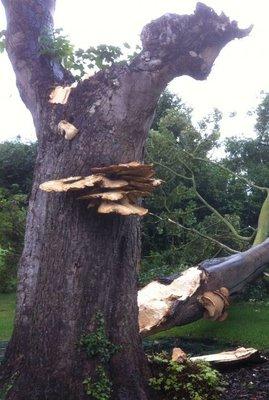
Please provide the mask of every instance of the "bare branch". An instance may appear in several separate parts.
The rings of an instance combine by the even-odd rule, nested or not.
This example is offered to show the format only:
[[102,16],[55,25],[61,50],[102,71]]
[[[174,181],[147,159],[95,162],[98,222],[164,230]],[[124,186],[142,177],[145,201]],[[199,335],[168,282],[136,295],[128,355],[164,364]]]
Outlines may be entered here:
[[191,233],[199,236],[202,237],[207,240],[210,241],[215,244],[232,254],[235,254],[239,252],[235,250],[213,238],[193,228],[190,228],[183,225],[169,218],[164,218],[160,217],[155,214],[151,213],[149,213],[149,214],[162,221],[166,221],[177,226],[182,229],[183,229]]
[[253,182],[241,175],[236,173],[227,167],[226,167],[223,165],[212,160],[203,158],[201,157],[197,157],[192,154],[187,152],[187,154],[191,157],[196,160],[202,161],[206,163],[209,163],[214,165],[233,176],[244,182],[250,187],[255,188],[255,189],[267,192],[269,189],[269,188],[257,185]]
[[226,225],[231,232],[235,237],[237,239],[248,242],[253,239],[255,232],[252,236],[246,237],[239,234],[231,223],[224,217],[212,206],[205,200],[197,190],[195,181],[193,178],[193,188],[195,193],[198,198],[217,218]]
[[[254,238],[255,234],[255,229],[252,235],[247,237],[240,235],[231,223],[222,215],[211,205],[204,199],[198,191],[196,187],[196,183],[194,174],[190,167],[182,160],[182,159],[178,161],[190,172],[191,176],[182,175],[178,173],[171,168],[159,162],[155,162],[152,158],[151,161],[173,173],[175,175],[183,179],[188,180],[192,182],[193,191],[198,198],[222,223],[224,223],[235,237],[236,238],[243,241],[250,242]],[[190,229],[184,226],[180,226],[185,230]],[[200,232],[195,230],[198,235],[202,236]],[[208,236],[208,238],[211,242],[214,239]],[[205,159],[201,159],[199,160],[208,161]],[[184,150],[189,156],[190,154]],[[197,158],[191,157],[195,159]],[[220,242],[217,243],[221,244]]]

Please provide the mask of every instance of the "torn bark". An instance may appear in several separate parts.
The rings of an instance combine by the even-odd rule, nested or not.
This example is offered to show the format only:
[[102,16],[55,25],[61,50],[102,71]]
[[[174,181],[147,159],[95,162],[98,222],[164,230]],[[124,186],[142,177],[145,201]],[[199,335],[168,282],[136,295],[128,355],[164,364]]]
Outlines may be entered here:
[[174,277],[170,280],[166,278],[165,283],[154,281],[139,291],[138,295],[139,313],[139,325],[142,336],[147,336],[172,327],[177,326],[184,325],[202,318],[206,311],[206,318],[223,320],[227,316],[225,310],[228,305],[228,293],[232,297],[241,292],[248,284],[262,274],[269,262],[269,238],[266,241],[261,244],[251,248],[243,253],[239,253],[223,259],[217,260],[206,261],[197,267],[192,267],[181,274],[177,277]]
[[[168,14],[146,26],[141,35],[143,50],[130,64],[116,65],[100,72],[69,89],[75,79],[55,60],[40,53],[39,36],[53,29],[52,17],[55,0],[2,0],[7,16],[6,40],[8,53],[15,72],[20,95],[32,114],[38,137],[38,145],[34,184],[29,206],[24,249],[20,265],[15,328],[6,355],[2,381],[7,383],[9,377],[17,377],[6,397],[9,400],[44,400],[44,395],[51,400],[88,399],[82,383],[86,377],[94,377],[95,362],[86,358],[78,345],[81,335],[93,331],[96,312],[102,311],[110,341],[120,346],[122,350],[112,358],[107,371],[114,387],[113,400],[144,400],[148,399],[146,378],[148,371],[139,336],[136,279],[136,268],[140,259],[140,244],[139,221],[137,217],[123,217],[119,215],[100,215],[87,209],[68,192],[53,194],[38,190],[41,183],[66,177],[88,176],[91,168],[123,163],[128,163],[132,160],[143,161],[144,145],[158,99],[162,91],[171,79],[184,74],[200,79],[206,78],[219,51],[231,40],[247,35],[250,30],[241,30],[224,15],[219,16],[211,9],[199,3],[193,15],[180,16]],[[58,123],[65,120],[80,131],[74,140],[68,141],[58,134]],[[144,191],[145,183],[142,179],[139,190]]]

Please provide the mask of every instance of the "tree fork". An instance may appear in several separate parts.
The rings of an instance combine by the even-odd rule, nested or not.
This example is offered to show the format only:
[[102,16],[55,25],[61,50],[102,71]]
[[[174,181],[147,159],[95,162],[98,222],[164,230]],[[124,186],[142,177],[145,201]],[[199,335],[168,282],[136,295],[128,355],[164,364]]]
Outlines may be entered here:
[[[196,79],[205,79],[221,49],[231,40],[246,36],[251,29],[241,30],[223,14],[219,16],[211,9],[199,2],[193,16],[168,14],[148,24],[141,34],[143,50],[130,64],[115,65],[85,80],[72,89],[65,104],[51,103],[49,99],[55,87],[71,85],[74,79],[57,61],[40,54],[39,36],[53,29],[52,17],[55,0],[2,0],[7,15],[6,47],[16,75],[18,89],[22,99],[32,114],[38,138],[38,150],[33,187],[29,205],[24,248],[19,269],[19,281],[14,332],[5,356],[5,363],[1,369],[2,383],[12,382],[5,396],[9,400],[80,400],[89,398],[82,383],[88,377],[94,377],[96,361],[88,358],[78,344],[82,335],[95,331],[95,314],[100,311],[104,317],[108,337],[111,342],[122,347],[112,358],[106,371],[113,384],[113,400],[147,400],[147,364],[142,351],[138,325],[136,270],[140,257],[139,219],[135,217],[103,216],[87,209],[70,194],[51,195],[38,189],[41,183],[66,176],[87,176],[93,167],[143,160],[144,145],[159,96],[168,83],[177,76],[188,75]],[[59,124],[63,121],[74,126],[71,141],[58,134]]]

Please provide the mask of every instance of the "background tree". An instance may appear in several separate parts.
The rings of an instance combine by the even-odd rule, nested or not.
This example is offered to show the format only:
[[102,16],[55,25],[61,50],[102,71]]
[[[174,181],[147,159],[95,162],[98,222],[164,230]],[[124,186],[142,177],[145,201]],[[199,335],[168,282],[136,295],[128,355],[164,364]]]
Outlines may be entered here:
[[17,265],[22,251],[25,225],[27,200],[31,188],[36,148],[36,144],[25,144],[17,140],[16,141],[0,143],[0,237],[0,247],[2,251],[0,271],[0,292],[8,292],[16,290],[16,283]]
[[26,143],[22,143],[19,138],[15,141],[11,142],[6,141],[6,142],[0,143],[0,186],[15,193],[31,194],[30,193],[32,182],[36,152],[36,144]]
[[[229,172],[211,163],[211,153],[219,147],[219,123],[221,116],[217,110],[202,120],[196,129],[192,124],[191,111],[184,106],[167,109],[163,116],[155,126],[157,130],[151,131],[147,145],[147,159],[155,164],[158,174],[166,183],[154,193],[152,197],[146,201],[151,211],[152,216],[146,219],[143,224],[144,230],[143,251],[144,257],[142,271],[141,282],[147,282],[157,276],[194,265],[207,258],[230,254],[228,248],[240,250],[246,249],[247,243],[235,234],[243,227],[245,235],[249,231],[241,221],[241,214],[238,208],[245,195],[246,185],[239,180],[239,185]],[[177,221],[180,225],[171,224],[170,219]],[[221,247],[221,243],[228,247]]]

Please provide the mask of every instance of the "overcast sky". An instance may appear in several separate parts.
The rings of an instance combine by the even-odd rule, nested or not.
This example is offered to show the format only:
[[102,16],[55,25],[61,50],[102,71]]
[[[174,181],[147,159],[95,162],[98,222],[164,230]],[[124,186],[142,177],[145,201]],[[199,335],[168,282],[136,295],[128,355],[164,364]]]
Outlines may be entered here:
[[[255,108],[259,102],[261,90],[269,91],[269,53],[268,49],[269,29],[268,19],[269,9],[269,0],[207,0],[206,4],[212,7],[218,12],[224,11],[230,18],[237,20],[242,28],[254,23],[254,28],[249,37],[233,41],[221,52],[207,81],[199,82],[187,77],[176,78],[171,84],[169,88],[183,99],[186,103],[194,108],[194,116],[196,120],[217,107],[224,113],[224,121],[222,125],[222,137],[237,135],[252,136],[254,119],[246,115],[247,111]],[[191,13],[195,7],[196,1],[192,0],[101,0],[97,1],[85,0],[58,0],[55,17],[55,27],[62,27],[75,46],[85,48],[102,43],[119,45],[126,41],[132,44],[139,44],[139,34],[146,23],[168,12],[181,14],[186,13]],[[17,92],[14,75],[6,55],[0,55],[0,89],[1,125],[0,140],[10,139],[19,135],[26,140],[34,140],[35,136],[31,116],[22,103]],[[5,20],[4,11],[1,5],[0,10],[0,30],[5,29]],[[237,112],[237,116],[231,119],[227,116],[233,111]]]

